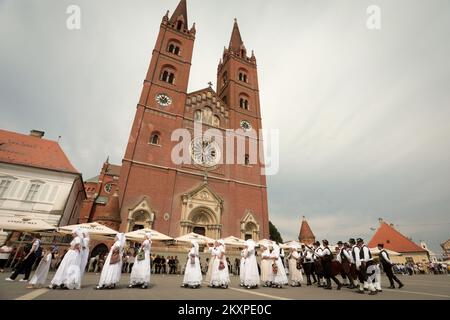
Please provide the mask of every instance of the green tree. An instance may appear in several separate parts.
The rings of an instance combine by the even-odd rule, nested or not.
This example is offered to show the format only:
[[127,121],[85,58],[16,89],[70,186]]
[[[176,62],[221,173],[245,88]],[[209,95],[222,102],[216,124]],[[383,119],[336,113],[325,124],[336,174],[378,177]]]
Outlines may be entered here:
[[283,240],[278,230],[274,224],[273,225],[271,221],[269,221],[269,226],[270,240],[275,241],[279,243],[283,243]]

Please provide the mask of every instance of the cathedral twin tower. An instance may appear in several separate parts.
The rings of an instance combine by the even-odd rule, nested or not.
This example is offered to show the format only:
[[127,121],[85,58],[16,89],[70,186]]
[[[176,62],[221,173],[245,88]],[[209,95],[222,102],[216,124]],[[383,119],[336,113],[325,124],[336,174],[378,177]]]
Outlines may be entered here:
[[[190,143],[191,163],[176,164],[171,157],[172,151],[177,143],[171,140],[172,132],[181,128],[189,131],[194,138],[194,125],[200,124],[203,131],[213,128],[224,133],[228,129],[260,130],[262,126],[261,119],[256,59],[253,53],[249,55],[242,40],[238,26],[235,20],[229,45],[224,51],[217,70],[217,87],[215,92],[211,87],[189,93],[187,91],[196,30],[194,24],[189,27],[185,0],[181,0],[171,17],[168,11],[162,21],[137,108],[128,143],[121,167],[105,163],[98,180],[92,189],[96,192],[84,204],[80,218],[82,222],[101,220],[121,231],[126,232],[148,227],[174,237],[193,232],[215,238],[220,238],[232,235],[241,238],[252,238],[256,240],[269,237],[266,177],[261,174],[262,162],[250,163],[246,154],[244,163],[224,164],[215,161],[217,157],[225,157],[226,150],[219,149],[210,141],[195,138]],[[255,143],[262,144],[258,136]],[[96,201],[101,196],[103,201]]]

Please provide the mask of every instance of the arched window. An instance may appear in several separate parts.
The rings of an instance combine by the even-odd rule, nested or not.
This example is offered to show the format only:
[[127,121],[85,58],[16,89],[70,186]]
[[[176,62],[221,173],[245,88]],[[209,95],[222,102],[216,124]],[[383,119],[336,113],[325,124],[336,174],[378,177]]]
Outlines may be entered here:
[[240,108],[247,110],[249,110],[249,102],[247,98],[247,97],[242,96],[240,99]]
[[238,79],[243,82],[248,83],[248,78],[247,71],[243,69],[241,69],[240,71],[239,69],[239,74]]
[[227,96],[223,96],[222,99],[225,104],[227,104]]
[[249,154],[245,154],[245,165],[248,165],[246,166],[250,165]]
[[175,80],[175,69],[172,68],[168,66],[167,66],[163,68],[161,72],[160,79],[161,81],[166,82],[172,84],[174,84]]
[[167,50],[169,52],[176,55],[180,55],[181,49],[180,50],[181,45],[178,41],[174,40],[171,40],[169,43]]
[[207,124],[211,125],[212,124],[212,120],[213,112],[211,108],[209,107],[205,107],[203,111],[203,117],[202,115],[203,121],[206,125]]
[[152,132],[150,140],[150,144],[157,145],[161,144],[160,143],[160,136],[159,132]]
[[222,84],[225,86],[227,82],[228,79],[226,78],[228,77],[227,72],[223,72],[225,73],[222,75]]
[[179,31],[181,31],[183,27],[183,22],[182,20],[178,20],[177,23],[176,29]]

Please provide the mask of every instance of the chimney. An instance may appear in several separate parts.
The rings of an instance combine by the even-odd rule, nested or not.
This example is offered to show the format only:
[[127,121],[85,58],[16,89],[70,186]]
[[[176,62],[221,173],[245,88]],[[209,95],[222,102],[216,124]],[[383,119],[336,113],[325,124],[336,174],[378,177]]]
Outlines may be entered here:
[[380,224],[384,223],[383,222],[383,219],[381,218],[378,219]]
[[31,130],[30,132],[30,136],[36,137],[38,138],[42,138],[44,136],[45,132],[43,131],[35,130]]

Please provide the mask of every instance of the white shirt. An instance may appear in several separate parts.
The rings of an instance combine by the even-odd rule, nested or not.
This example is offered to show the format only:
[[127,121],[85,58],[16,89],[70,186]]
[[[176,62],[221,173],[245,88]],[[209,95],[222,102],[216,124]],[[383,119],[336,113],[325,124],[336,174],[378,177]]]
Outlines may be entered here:
[[385,251],[382,251],[381,254],[385,261],[386,261],[390,264],[392,264],[392,263],[388,257]]

